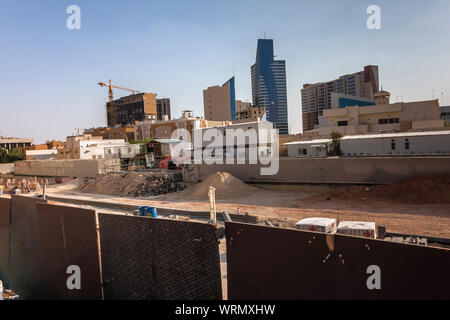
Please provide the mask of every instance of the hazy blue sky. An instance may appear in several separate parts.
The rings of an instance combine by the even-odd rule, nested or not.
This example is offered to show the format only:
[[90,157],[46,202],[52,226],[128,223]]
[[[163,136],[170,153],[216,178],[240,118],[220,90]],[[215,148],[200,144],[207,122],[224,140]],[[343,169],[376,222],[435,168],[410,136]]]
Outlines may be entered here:
[[[254,0],[201,1],[101,0],[0,0],[0,134],[7,136],[34,137],[38,143],[53,138],[63,139],[74,132],[75,127],[85,128],[106,125],[105,103],[107,99],[107,89],[99,87],[96,83],[111,78],[117,84],[171,98],[173,116],[179,117],[182,109],[192,108],[196,115],[203,116],[202,90],[212,85],[222,84],[232,76],[234,62],[238,100],[251,99],[250,67],[255,59],[257,40],[266,32],[268,38],[273,38],[277,58],[287,60],[289,116],[292,128],[299,130],[301,119],[300,89],[304,83],[330,80],[340,75],[360,71],[364,65],[375,64],[380,65],[380,79],[384,89],[391,91],[394,102],[399,95],[406,101],[432,98],[432,91],[445,92],[444,104],[450,105],[450,0],[415,1],[411,0],[314,0],[276,1]],[[382,30],[369,31],[366,26],[366,8],[372,4],[380,5],[382,12]],[[73,3],[81,7],[81,30],[67,30],[66,25],[66,8]],[[116,90],[116,97],[127,94]]]

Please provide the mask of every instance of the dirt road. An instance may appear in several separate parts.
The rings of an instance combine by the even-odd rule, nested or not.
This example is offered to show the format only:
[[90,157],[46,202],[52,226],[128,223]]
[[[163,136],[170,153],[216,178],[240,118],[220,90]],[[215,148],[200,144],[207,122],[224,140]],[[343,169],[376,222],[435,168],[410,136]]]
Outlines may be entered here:
[[[278,223],[283,227],[294,227],[296,222],[305,217],[331,217],[339,220],[362,221],[372,221],[380,225],[386,226],[389,232],[405,233],[450,238],[450,204],[421,204],[399,203],[395,201],[366,197],[362,194],[350,199],[338,199],[329,196],[337,191],[342,191],[342,187],[312,186],[264,186],[256,185],[257,190],[252,195],[230,200],[217,200],[217,210],[243,214],[247,212],[252,215],[256,215],[263,219],[267,219],[274,223]],[[161,196],[142,198],[122,198],[110,196],[81,193],[74,190],[73,186],[62,185],[48,188],[48,195],[77,197],[84,199],[105,200],[113,202],[193,210],[209,211],[209,203],[205,200],[193,200],[186,197],[184,192],[173,193]]]

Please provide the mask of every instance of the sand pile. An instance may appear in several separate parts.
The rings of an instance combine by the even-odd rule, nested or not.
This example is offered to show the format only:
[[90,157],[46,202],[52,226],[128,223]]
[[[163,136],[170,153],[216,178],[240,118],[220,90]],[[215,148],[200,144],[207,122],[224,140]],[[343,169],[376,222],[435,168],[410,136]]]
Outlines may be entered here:
[[176,181],[170,176],[164,173],[156,172],[148,172],[144,173],[132,172],[127,173],[103,175],[95,180],[88,181],[79,187],[78,190],[82,192],[89,193],[110,195],[126,197],[152,196],[180,191],[184,189],[184,185]]
[[239,179],[226,172],[218,172],[213,174],[208,177],[202,182],[198,184],[191,187],[183,193],[185,196],[193,199],[206,200],[208,199],[208,195],[209,187],[212,186],[216,188],[215,194],[217,199],[222,200],[231,199],[248,196],[260,189],[250,186],[246,184]]
[[351,187],[342,189],[328,195],[333,198],[344,199],[350,199],[373,198],[391,200],[402,203],[427,204],[450,204],[450,174],[445,175],[431,176],[418,176],[411,179],[386,185],[373,186],[368,189],[365,187]]

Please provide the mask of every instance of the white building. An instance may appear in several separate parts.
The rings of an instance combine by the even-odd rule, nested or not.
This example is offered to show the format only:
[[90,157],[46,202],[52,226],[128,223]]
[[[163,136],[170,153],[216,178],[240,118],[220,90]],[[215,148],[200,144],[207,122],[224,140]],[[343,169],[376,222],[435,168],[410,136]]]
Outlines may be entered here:
[[141,153],[141,150],[142,144],[123,144],[119,145],[112,145],[104,146],[104,157],[107,159],[113,158],[128,159],[133,158],[137,155]]
[[413,132],[401,133],[379,134],[366,135],[346,136],[341,139],[341,150],[344,156],[380,156],[403,155],[450,155],[450,130],[445,131]]
[[[272,145],[277,150],[273,152],[278,152],[278,137],[274,132],[273,123],[268,121],[262,121],[258,119],[258,121],[249,122],[218,126],[210,128],[205,128],[193,130],[194,151],[201,149],[203,150],[208,147],[215,147],[218,142],[223,148],[223,156],[236,159],[246,159],[258,157],[271,157],[271,153]],[[215,152],[211,156],[216,157]],[[201,141],[196,140],[200,137]]]
[[[58,160],[69,159],[105,159],[105,148],[110,147],[118,148],[121,147],[129,147],[130,145],[123,139],[104,139],[101,137],[95,137],[89,134],[84,134],[86,135],[68,137],[65,148],[58,149]],[[111,154],[113,153],[111,150]]]
[[288,153],[288,157],[313,158],[324,158],[328,156],[328,147],[331,140],[329,139],[317,139],[319,140],[301,141],[297,141],[284,144],[287,148]]
[[47,149],[43,150],[25,150],[25,156],[26,160],[57,160],[58,154],[58,150],[56,149]]

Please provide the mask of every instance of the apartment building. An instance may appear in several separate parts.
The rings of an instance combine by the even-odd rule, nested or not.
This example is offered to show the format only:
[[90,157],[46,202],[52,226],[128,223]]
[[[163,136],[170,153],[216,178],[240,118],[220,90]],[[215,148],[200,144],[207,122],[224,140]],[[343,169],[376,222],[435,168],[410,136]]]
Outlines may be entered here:
[[342,76],[334,80],[312,84],[305,84],[301,90],[302,110],[303,131],[313,130],[319,123],[319,116],[322,116],[324,111],[332,108],[332,93],[335,93],[374,100],[374,96],[379,90],[379,83],[378,66],[371,65],[364,67],[364,70],[359,72]]

